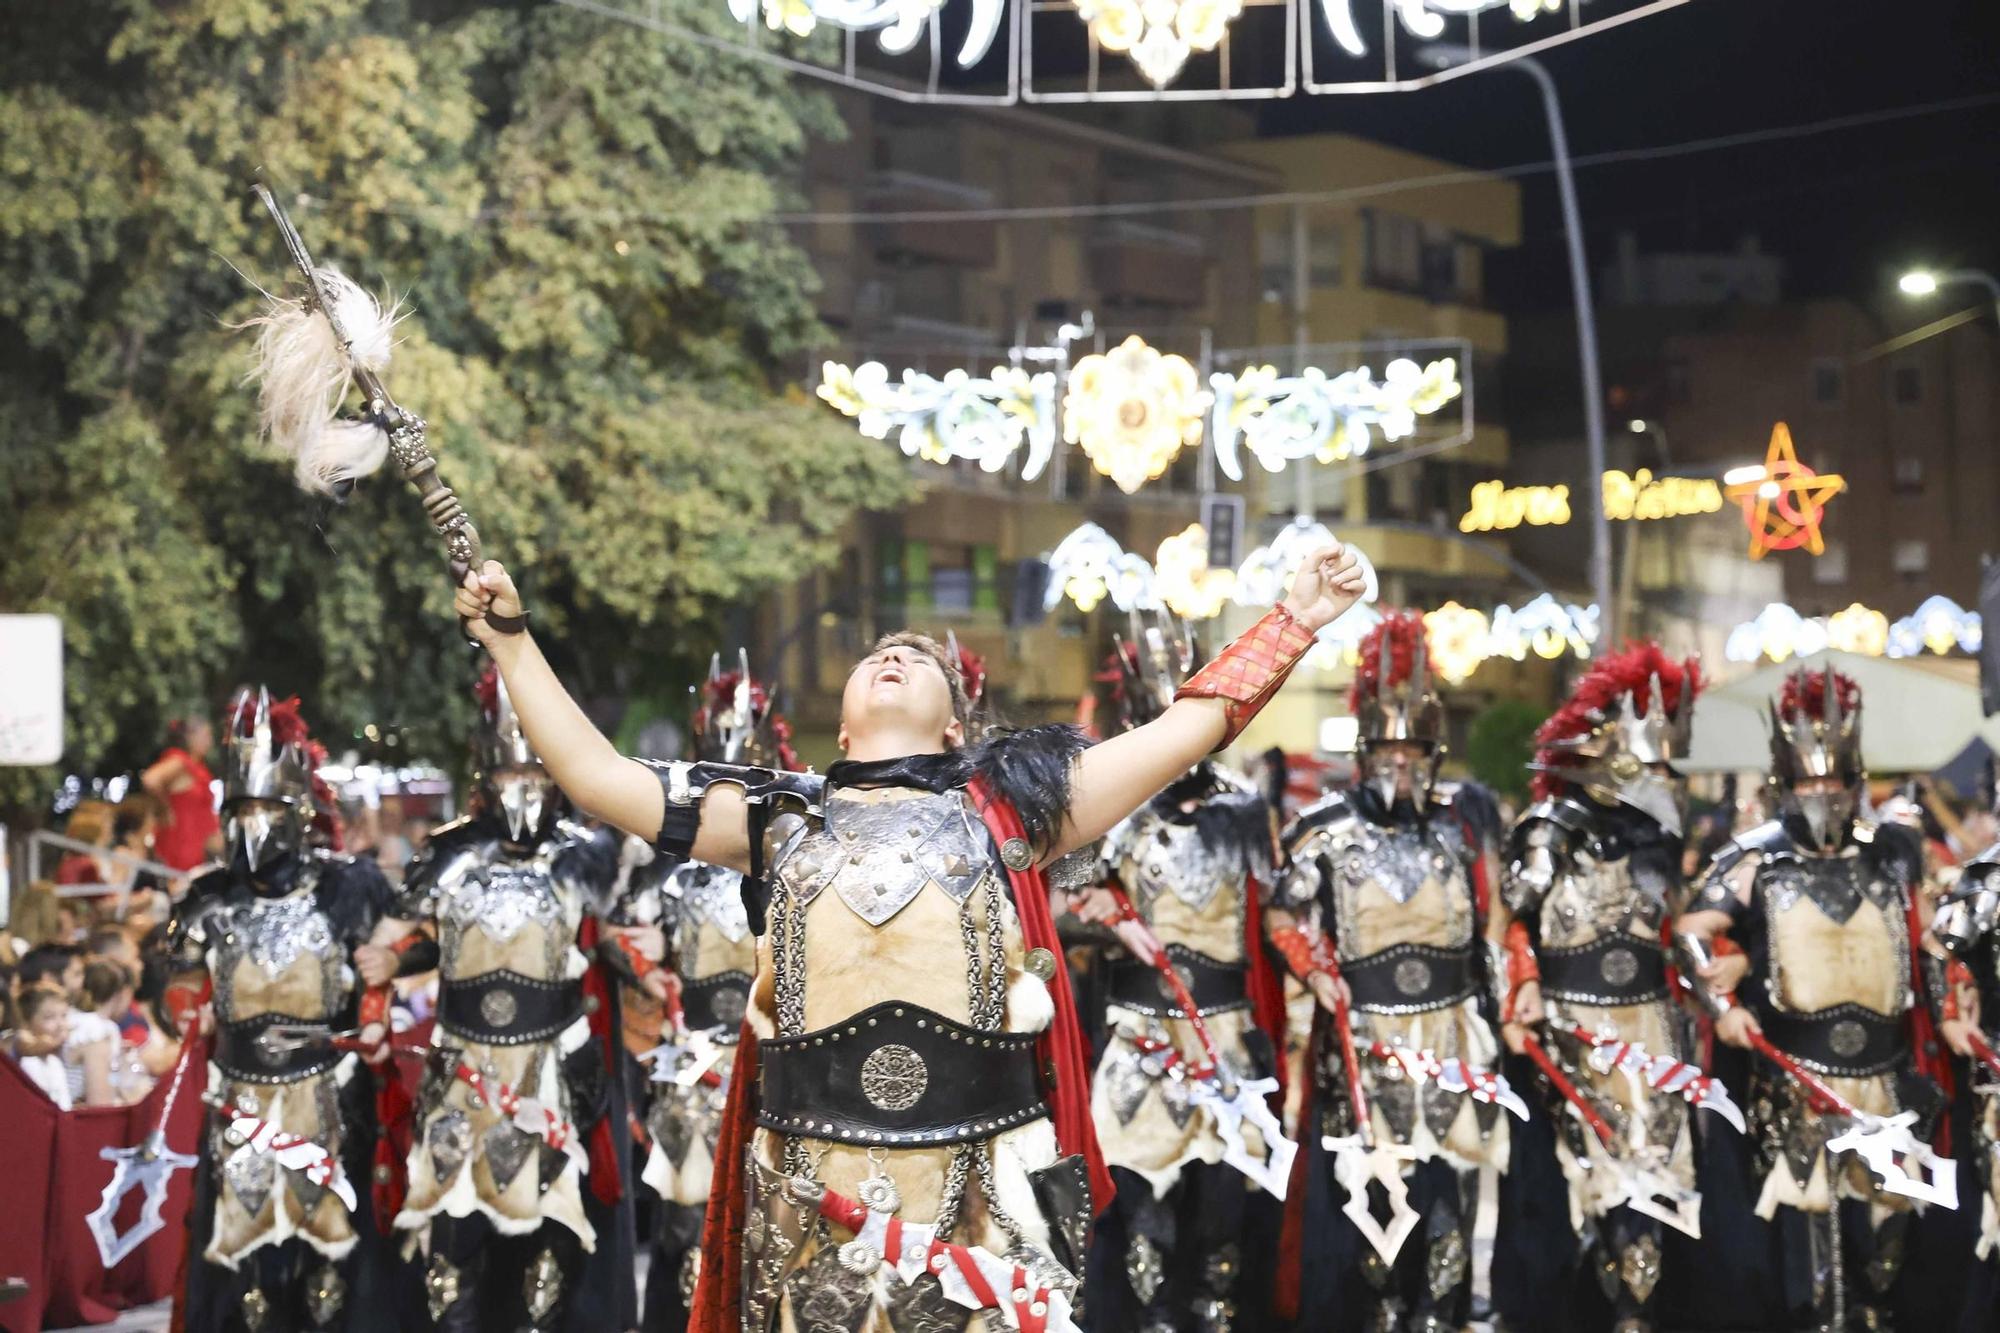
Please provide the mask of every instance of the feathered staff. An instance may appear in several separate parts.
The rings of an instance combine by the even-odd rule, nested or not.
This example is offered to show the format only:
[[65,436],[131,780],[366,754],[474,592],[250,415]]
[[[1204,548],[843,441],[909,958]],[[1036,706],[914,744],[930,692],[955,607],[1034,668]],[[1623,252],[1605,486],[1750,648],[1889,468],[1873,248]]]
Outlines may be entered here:
[[[260,386],[263,431],[292,461],[301,488],[343,499],[356,481],[375,472],[389,456],[417,491],[435,530],[445,543],[455,583],[482,561],[478,533],[449,486],[438,476],[437,461],[426,444],[424,420],[395,403],[378,375],[389,363],[395,315],[336,268],[316,266],[294,226],[268,188],[259,183],[252,188],[278,226],[289,256],[305,283],[305,295],[295,299],[272,297],[265,313],[250,323],[261,331],[251,380]],[[359,419],[339,415],[351,386],[358,386],[365,405]]]

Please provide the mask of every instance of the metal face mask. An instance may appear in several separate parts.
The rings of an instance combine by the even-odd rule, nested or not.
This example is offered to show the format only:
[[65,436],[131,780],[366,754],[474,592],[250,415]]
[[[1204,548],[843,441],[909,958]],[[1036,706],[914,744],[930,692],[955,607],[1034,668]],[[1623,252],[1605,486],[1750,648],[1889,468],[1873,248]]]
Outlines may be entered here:
[[1842,845],[1857,813],[1859,796],[1852,788],[1810,793],[1787,787],[1779,795],[1778,802],[1781,812],[1794,817],[1794,822],[1803,824],[1816,848],[1822,851],[1835,851]]
[[519,843],[532,841],[542,836],[553,819],[558,803],[556,783],[539,764],[499,769],[487,778],[490,791],[506,822],[510,840]]
[[1407,773],[1409,789],[1407,798],[1419,812],[1425,809],[1435,781],[1440,752],[1436,747],[1425,746],[1420,755],[1412,756],[1403,763],[1398,763],[1398,752],[1391,744],[1375,743],[1365,747],[1363,755],[1363,781],[1377,796],[1385,810],[1393,808],[1398,799],[1402,776]]
[[228,812],[225,831],[227,850],[232,862],[249,873],[261,870],[297,853],[303,841],[304,819],[299,806],[276,800],[246,798],[235,803]]

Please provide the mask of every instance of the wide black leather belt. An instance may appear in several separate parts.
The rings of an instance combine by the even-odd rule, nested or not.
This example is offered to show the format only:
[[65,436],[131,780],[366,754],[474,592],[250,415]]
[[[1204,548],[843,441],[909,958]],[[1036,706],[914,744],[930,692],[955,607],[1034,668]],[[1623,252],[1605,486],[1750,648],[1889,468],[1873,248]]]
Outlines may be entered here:
[[515,1045],[550,1039],[572,1024],[583,1012],[580,984],[572,980],[542,981],[504,970],[495,970],[472,977],[447,980],[441,983],[437,1021],[451,1032],[488,1045]]
[[251,1019],[218,1024],[212,1058],[228,1077],[249,1083],[289,1083],[332,1068],[341,1055],[325,1038],[310,1038],[281,1047],[273,1043],[260,1044],[258,1038],[272,1027],[299,1025],[326,1028],[325,1018],[305,1018],[277,1013],[266,1013]]
[[945,1018],[923,1007],[889,1000],[829,1027],[795,1037],[763,1041],[759,1047],[759,1125],[785,1133],[854,1144],[903,1146],[945,1144],[988,1139],[1005,1130],[1047,1115],[1035,1050],[1036,1034],[983,1032]]
[[1845,1004],[1801,1014],[1764,1010],[1757,1015],[1765,1036],[1775,1045],[1811,1069],[1838,1076],[1859,1077],[1881,1073],[1901,1063],[1909,1051],[1906,1026],[1902,1018],[1886,1016],[1859,1004]]
[[725,1028],[729,1037],[734,1039],[744,1015],[752,979],[748,973],[730,971],[684,982],[682,993],[683,1020],[692,1033],[719,1027]]
[[[1241,963],[1225,963],[1177,943],[1166,945],[1167,956],[1180,973],[1198,1010],[1204,1014],[1249,1007],[1246,966]],[[1185,1017],[1174,993],[1156,966],[1128,958],[1114,959],[1107,970],[1106,999],[1111,1003],[1145,1014],[1168,1017]]]
[[1393,1013],[1419,1012],[1442,1008],[1461,1001],[1474,992],[1471,951],[1410,943],[1396,945],[1341,964],[1341,976],[1346,980],[1356,1008],[1366,1011]]
[[1566,948],[1546,948],[1538,951],[1541,988],[1545,995],[1574,1002],[1598,1004],[1629,1004],[1664,999],[1668,994],[1664,954],[1659,946],[1633,935],[1612,935],[1588,945]]

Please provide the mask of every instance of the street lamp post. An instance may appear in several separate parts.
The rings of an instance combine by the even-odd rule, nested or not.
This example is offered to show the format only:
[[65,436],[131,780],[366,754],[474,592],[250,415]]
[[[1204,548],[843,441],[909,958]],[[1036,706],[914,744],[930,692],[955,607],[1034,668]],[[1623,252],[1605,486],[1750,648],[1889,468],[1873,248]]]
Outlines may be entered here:
[[1924,297],[1933,295],[1945,286],[1960,285],[1982,286],[1993,300],[1996,322],[2000,322],[2000,279],[1985,271],[1974,269],[1957,269],[1940,272],[1917,270],[1904,274],[1899,281],[1899,288],[1904,294],[1915,297]]
[[[1611,626],[1615,631],[1612,640],[1620,643],[1630,637],[1635,627],[1638,602],[1637,573],[1638,557],[1644,524],[1635,520],[1627,523],[1622,559],[1620,563],[1617,604],[1620,618]],[[1657,466],[1664,472],[1672,463],[1667,434],[1663,426],[1655,421],[1634,418],[1627,425],[1633,436],[1649,435],[1654,443]],[[1636,476],[1638,464],[1635,456],[1633,470]]]
[[[1601,625],[1617,625],[1612,594],[1612,563],[1610,530],[1603,497],[1603,477],[1607,464],[1596,325],[1578,204],[1564,122],[1555,83],[1544,65],[1534,57],[1522,56],[1499,67],[1519,71],[1534,80],[1540,92],[1547,119],[1564,222],[1576,315],[1588,459],[1585,492],[1590,496],[1591,546],[1590,571],[1591,595],[1599,608]],[[1433,43],[1416,52],[1419,60],[1440,69],[1471,62],[1477,56],[1468,46]],[[1606,652],[1609,635],[1599,635],[1598,653]]]

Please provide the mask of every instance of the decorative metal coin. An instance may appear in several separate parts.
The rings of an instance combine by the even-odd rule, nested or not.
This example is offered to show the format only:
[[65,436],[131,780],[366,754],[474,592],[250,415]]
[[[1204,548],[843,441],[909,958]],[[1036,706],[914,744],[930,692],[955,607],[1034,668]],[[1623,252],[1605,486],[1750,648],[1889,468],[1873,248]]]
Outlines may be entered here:
[[1393,984],[1399,993],[1406,996],[1419,996],[1430,988],[1433,978],[1432,966],[1424,959],[1408,958],[1396,964],[1393,974]]
[[1830,1030],[1828,1040],[1830,1049],[1841,1058],[1851,1058],[1858,1055],[1866,1048],[1868,1041],[1867,1031],[1859,1022],[1849,1019],[1837,1021]]
[[486,991],[480,998],[479,1007],[482,1018],[494,1028],[506,1028],[513,1024],[518,1014],[518,1001],[510,991],[495,989]]
[[1054,953],[1046,948],[1036,947],[1028,951],[1024,965],[1026,971],[1045,983],[1054,977],[1057,965]]
[[718,1023],[733,1028],[741,1024],[746,1008],[746,992],[735,988],[724,988],[716,992],[711,1003],[712,1013]]
[[1010,871],[1025,871],[1033,862],[1032,850],[1026,840],[1018,837],[1005,839],[999,850],[1002,862]]
[[860,1073],[862,1091],[871,1104],[883,1110],[900,1111],[910,1108],[924,1095],[928,1082],[928,1070],[922,1057],[908,1046],[892,1043],[877,1048],[863,1061]]
[[1638,974],[1639,962],[1635,953],[1627,947],[1616,947],[1606,952],[1600,960],[1599,969],[1601,978],[1612,986],[1624,986],[1630,984]]

